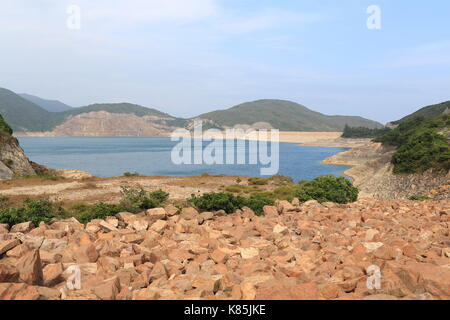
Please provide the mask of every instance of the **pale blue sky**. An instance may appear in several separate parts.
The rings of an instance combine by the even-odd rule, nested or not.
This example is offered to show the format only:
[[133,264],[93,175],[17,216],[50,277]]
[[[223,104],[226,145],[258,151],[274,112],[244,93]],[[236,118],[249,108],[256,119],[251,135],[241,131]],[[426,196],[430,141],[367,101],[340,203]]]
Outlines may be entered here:
[[[98,102],[130,102],[156,108],[174,115],[188,117],[219,108],[227,108],[242,102],[265,98],[275,98],[295,101],[315,110],[328,114],[358,115],[384,122],[397,119],[423,106],[450,100],[450,4],[449,0],[417,1],[395,0],[317,0],[305,1],[283,0],[279,1],[257,0],[69,0],[2,0],[0,15],[0,86],[19,92],[25,92],[47,98],[58,99],[76,107]],[[81,9],[81,30],[69,30],[66,26],[68,4],[77,4]],[[365,24],[369,15],[365,12],[371,4],[381,7],[381,30],[369,30]]]

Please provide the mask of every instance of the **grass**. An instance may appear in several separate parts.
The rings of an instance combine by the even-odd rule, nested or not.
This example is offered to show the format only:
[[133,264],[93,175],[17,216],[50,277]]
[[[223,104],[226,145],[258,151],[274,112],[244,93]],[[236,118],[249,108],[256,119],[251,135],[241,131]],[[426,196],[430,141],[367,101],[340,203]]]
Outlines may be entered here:
[[422,173],[431,169],[448,172],[450,169],[450,146],[447,138],[439,132],[448,130],[450,126],[450,115],[442,115],[432,118],[418,117],[406,122],[402,122],[397,128],[382,136],[375,139],[375,141],[388,145],[397,147],[397,150],[392,159],[394,166],[394,173],[399,174],[407,174]]

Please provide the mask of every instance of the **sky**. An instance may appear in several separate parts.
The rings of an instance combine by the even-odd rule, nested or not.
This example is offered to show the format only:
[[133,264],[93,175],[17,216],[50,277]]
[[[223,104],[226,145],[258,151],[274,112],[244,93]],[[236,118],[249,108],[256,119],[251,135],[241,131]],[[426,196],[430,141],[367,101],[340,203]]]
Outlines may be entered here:
[[[76,107],[97,103],[128,102],[158,109],[178,117],[189,117],[217,109],[225,109],[243,102],[261,99],[284,99],[294,101],[325,114],[358,115],[385,123],[402,117],[424,106],[450,100],[450,0],[421,1],[393,0],[277,0],[69,0],[0,0],[0,86],[21,93],[27,93],[50,99],[57,99]],[[379,29],[368,29],[367,20],[373,21],[373,11],[367,11],[373,4],[379,8]]]

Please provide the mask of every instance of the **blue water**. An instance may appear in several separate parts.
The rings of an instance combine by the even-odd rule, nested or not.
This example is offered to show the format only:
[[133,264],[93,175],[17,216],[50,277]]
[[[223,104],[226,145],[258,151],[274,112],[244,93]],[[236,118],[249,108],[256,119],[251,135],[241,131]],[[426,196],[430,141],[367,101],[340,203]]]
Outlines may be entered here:
[[[260,165],[174,165],[171,160],[171,150],[178,142],[173,142],[168,138],[113,137],[104,138],[90,137],[25,137],[18,140],[29,158],[33,161],[55,169],[79,169],[87,171],[96,176],[103,177],[121,176],[125,172],[136,172],[142,175],[151,176],[194,176],[206,173],[216,175],[220,174],[238,176],[247,176],[256,177],[260,176]],[[346,167],[321,164],[321,160],[345,150],[340,148],[305,147],[287,143],[280,143],[280,165],[279,174],[289,176],[296,181],[312,179],[316,177],[328,174],[342,176]],[[245,152],[248,160],[248,151],[240,150],[236,152]]]

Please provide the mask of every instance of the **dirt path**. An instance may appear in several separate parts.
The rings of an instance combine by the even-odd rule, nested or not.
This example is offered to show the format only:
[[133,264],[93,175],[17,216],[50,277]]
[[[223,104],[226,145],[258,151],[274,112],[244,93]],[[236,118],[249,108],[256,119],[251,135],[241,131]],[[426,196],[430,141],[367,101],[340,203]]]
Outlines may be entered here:
[[220,176],[200,176],[196,177],[137,177],[91,178],[78,181],[76,180],[66,179],[58,181],[43,181],[38,178],[13,180],[6,184],[0,184],[0,197],[9,197],[12,201],[16,200],[18,201],[28,198],[37,198],[46,197],[52,200],[59,201],[69,204],[84,202],[91,203],[100,201],[111,202],[117,202],[120,198],[121,186],[126,186],[141,187],[149,191],[153,191],[161,189],[169,193],[172,200],[182,200],[190,198],[191,194],[195,194],[223,190],[226,186],[236,184],[237,177],[228,176],[224,177]]

